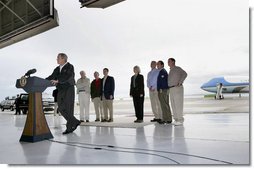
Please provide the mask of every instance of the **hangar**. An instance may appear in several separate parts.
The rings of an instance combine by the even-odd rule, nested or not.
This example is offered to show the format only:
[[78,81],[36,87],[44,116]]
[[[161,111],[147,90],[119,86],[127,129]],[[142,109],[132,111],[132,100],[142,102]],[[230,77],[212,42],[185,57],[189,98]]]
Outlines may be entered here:
[[0,3],[0,49],[23,40],[41,33],[53,28],[59,25],[58,22],[58,16],[57,11],[54,7],[54,0],[39,0],[41,1],[35,0],[1,0]]
[[[49,30],[58,26],[59,26],[58,15],[57,11],[54,7],[54,0],[1,0],[0,3],[0,49],[31,37]],[[80,0],[81,8],[85,7],[90,8],[106,8],[121,2],[125,0]]]

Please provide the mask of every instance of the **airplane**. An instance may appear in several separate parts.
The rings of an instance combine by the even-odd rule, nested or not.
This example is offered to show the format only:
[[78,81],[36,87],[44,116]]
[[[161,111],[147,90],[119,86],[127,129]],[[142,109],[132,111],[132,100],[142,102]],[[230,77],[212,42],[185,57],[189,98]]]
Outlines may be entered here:
[[201,88],[202,89],[209,92],[216,93],[217,93],[217,85],[221,83],[222,83],[222,93],[249,93],[249,78],[246,76],[226,76],[224,77],[217,77],[213,78],[207,82],[202,85]]

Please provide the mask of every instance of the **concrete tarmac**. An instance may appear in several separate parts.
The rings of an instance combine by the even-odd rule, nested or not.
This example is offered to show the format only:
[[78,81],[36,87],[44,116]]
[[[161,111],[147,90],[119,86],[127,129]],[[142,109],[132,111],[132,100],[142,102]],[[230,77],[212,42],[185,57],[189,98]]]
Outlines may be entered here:
[[[219,100],[199,98],[191,98],[185,99],[185,121],[183,126],[163,125],[149,122],[153,117],[151,110],[149,99],[145,99],[145,116],[144,121],[150,123],[142,127],[127,128],[115,127],[101,127],[98,122],[98,126],[81,126],[73,133],[66,135],[61,135],[65,128],[65,120],[60,116],[53,116],[52,112],[46,113],[46,118],[54,139],[33,143],[19,142],[25,123],[26,115],[13,115],[15,112],[8,111],[0,112],[0,125],[1,131],[0,152],[0,164],[59,164],[110,165],[120,164],[149,165],[195,165],[199,164],[204,165],[250,165],[250,128],[249,97],[235,98],[227,97],[223,100]],[[119,123],[123,122],[132,123],[135,118],[132,100],[120,100],[114,102],[114,123]],[[91,103],[90,122],[95,120],[93,108],[93,104]],[[79,118],[78,107],[75,110],[77,119]]]

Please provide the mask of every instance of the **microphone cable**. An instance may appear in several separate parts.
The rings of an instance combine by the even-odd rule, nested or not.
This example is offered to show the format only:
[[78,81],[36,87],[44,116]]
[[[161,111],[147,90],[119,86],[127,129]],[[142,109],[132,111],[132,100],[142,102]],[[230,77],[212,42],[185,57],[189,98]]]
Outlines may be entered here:
[[[179,162],[173,159],[159,154],[143,152],[139,151],[133,151],[121,150],[113,149],[111,148],[116,148],[113,146],[106,146],[109,147],[107,148],[103,148],[101,147],[106,147],[102,145],[103,146],[99,147],[101,145],[92,144],[81,143],[75,142],[65,142],[52,140],[48,140],[48,141],[61,144],[70,146],[82,148],[87,149],[102,150],[115,152],[130,153],[136,154],[151,155],[163,158],[173,162],[177,164],[181,164]],[[94,146],[96,147],[91,147],[83,146],[84,145]],[[79,144],[81,145],[76,145]],[[136,149],[131,149],[134,150]],[[109,148],[110,148],[109,150],[108,148]]]
[[[232,163],[227,161],[215,159],[213,158],[196,155],[189,154],[185,153],[173,152],[169,151],[157,150],[150,149],[136,148],[123,147],[110,145],[104,145],[94,144],[75,142],[63,142],[59,141],[49,140],[50,141],[63,144],[80,147],[79,145],[95,146],[97,146],[93,148],[89,147],[81,146],[81,148],[97,149],[111,151],[134,153],[144,154],[157,156],[165,158],[176,163],[177,164],[181,164],[175,160],[172,159],[165,156],[164,156],[158,154],[154,154],[157,153],[162,153],[178,155],[193,157],[207,160],[224,163],[225,164],[234,164]],[[155,152],[155,153],[149,153],[139,152],[141,151],[151,152]],[[134,150],[134,151],[138,150],[138,152],[128,151],[125,150]],[[123,150],[116,150],[117,149],[125,149]],[[100,148],[102,147],[107,147],[105,148]],[[114,148],[115,150],[113,150]],[[109,148],[111,149],[108,149]]]

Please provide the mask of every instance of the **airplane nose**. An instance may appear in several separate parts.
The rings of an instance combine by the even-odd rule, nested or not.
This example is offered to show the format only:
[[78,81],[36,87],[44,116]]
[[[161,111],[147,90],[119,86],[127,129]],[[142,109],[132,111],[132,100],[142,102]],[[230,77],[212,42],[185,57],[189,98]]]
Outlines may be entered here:
[[209,91],[208,90],[207,86],[208,88],[208,83],[204,83],[204,84],[201,85],[203,86],[200,86],[201,89],[205,91]]
[[202,89],[204,89],[205,85],[204,83],[202,86],[199,87]]

